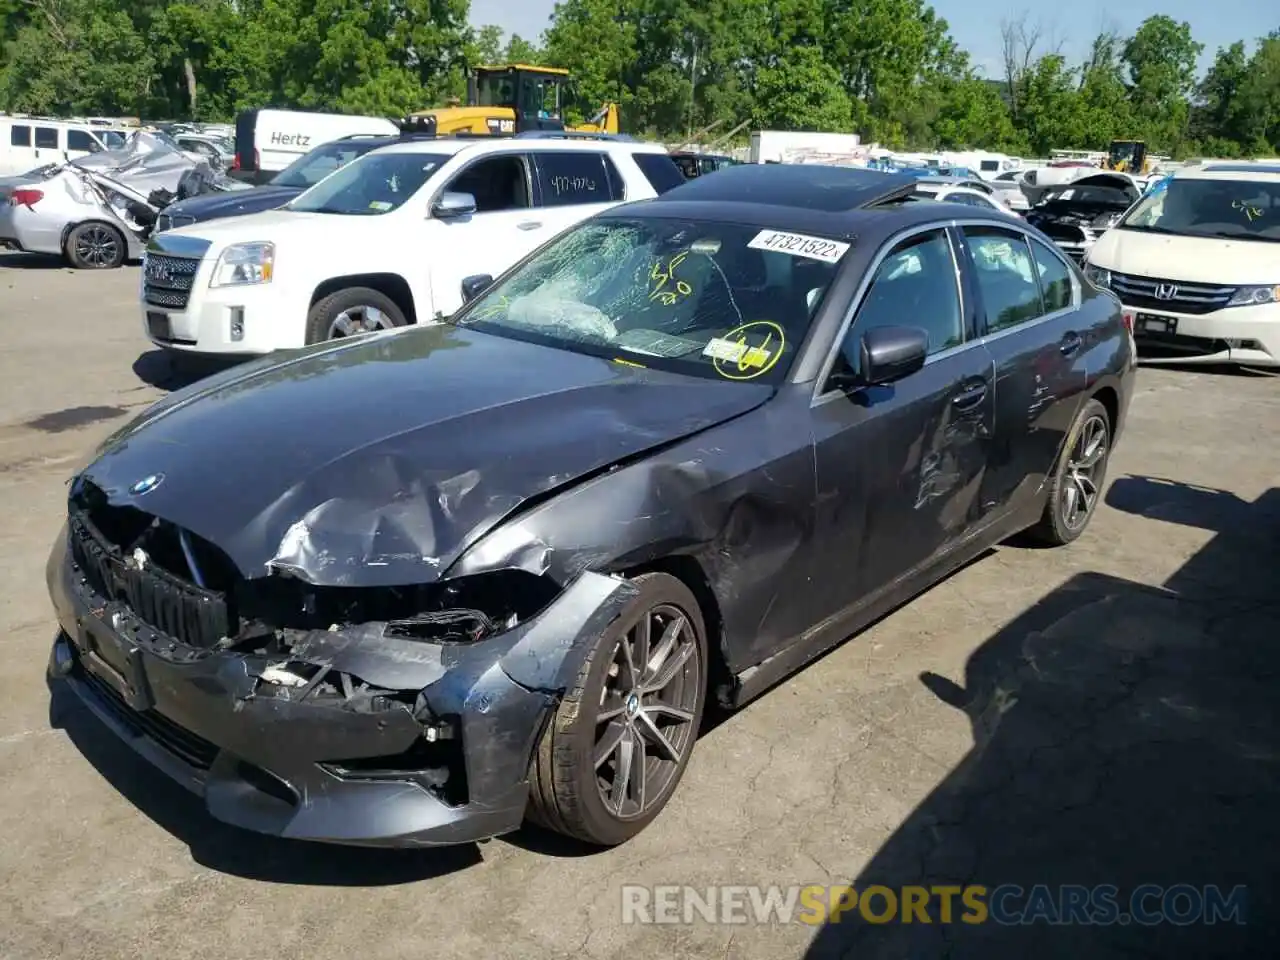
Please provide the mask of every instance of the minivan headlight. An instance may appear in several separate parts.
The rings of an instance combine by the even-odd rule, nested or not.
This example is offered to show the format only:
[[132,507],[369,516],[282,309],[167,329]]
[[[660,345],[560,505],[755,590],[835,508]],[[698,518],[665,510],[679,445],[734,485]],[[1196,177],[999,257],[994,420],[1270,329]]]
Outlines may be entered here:
[[1280,303],[1280,285],[1275,286],[1249,286],[1239,288],[1229,301],[1227,306],[1247,306]]
[[1101,289],[1109,290],[1111,287],[1111,271],[1099,267],[1086,262],[1084,270],[1085,276],[1092,284]]
[[274,244],[267,242],[253,242],[229,245],[220,255],[210,280],[210,287],[220,287],[268,283],[272,280],[274,260]]

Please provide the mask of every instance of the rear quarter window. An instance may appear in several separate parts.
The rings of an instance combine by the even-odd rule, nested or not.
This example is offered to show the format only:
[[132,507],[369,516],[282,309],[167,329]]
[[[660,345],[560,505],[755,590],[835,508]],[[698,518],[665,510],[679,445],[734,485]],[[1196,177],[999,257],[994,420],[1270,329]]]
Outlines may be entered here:
[[10,146],[30,147],[32,143],[31,136],[31,130],[29,126],[15,124],[11,127],[10,136]]

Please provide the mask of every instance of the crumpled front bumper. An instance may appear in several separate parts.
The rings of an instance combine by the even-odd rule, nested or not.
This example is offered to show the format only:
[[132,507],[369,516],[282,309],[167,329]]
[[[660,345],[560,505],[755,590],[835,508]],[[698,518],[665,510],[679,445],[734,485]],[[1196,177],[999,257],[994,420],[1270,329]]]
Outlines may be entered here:
[[[61,629],[48,663],[51,677],[65,681],[90,710],[147,761],[202,797],[212,817],[246,829],[282,837],[369,846],[437,846],[475,841],[517,829],[525,816],[530,755],[561,692],[577,673],[596,638],[637,592],[626,580],[591,573],[581,574],[535,619],[474,644],[450,645],[387,638],[373,631],[312,633],[294,649],[290,664],[325,667],[352,682],[419,695],[405,703],[359,704],[273,684],[261,676],[276,659],[226,652],[193,655],[142,623],[124,603],[99,597],[74,567],[64,531],[55,543],[45,573]],[[361,759],[397,757],[422,747],[429,727],[437,730],[450,725],[456,746],[453,794],[446,796],[430,778],[379,770],[377,780],[359,769]],[[466,786],[460,797],[455,786],[460,774]]]

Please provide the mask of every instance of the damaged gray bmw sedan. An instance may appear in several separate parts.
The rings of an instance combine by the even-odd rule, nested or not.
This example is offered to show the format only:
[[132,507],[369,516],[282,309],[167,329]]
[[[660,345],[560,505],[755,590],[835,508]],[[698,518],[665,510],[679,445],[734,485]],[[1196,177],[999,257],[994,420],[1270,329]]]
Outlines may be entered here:
[[500,278],[469,277],[466,306],[446,322],[356,337],[254,362],[173,393],[106,441],[70,484],[67,522],[48,560],[47,581],[60,626],[48,670],[146,760],[200,795],[213,818],[275,836],[374,846],[427,846],[472,841],[511,831],[527,819],[598,845],[620,844],[642,830],[667,804],[688,764],[706,703],[737,707],[1002,539],[1026,529],[1053,545],[1074,541],[1090,522],[1129,402],[1134,349],[1117,300],[1093,287],[1035,228],[965,206],[909,203],[912,177],[810,166],[738,167],[601,215],[551,241]]

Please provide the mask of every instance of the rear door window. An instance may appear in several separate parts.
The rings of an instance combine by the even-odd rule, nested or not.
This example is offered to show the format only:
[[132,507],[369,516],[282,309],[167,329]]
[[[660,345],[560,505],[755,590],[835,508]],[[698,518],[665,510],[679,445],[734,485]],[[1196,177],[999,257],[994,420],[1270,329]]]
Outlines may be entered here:
[[14,124],[11,128],[10,135],[10,146],[27,147],[32,146],[31,130],[30,126]]
[[534,154],[542,206],[549,207],[606,203],[621,199],[622,180],[615,170],[612,177],[606,165],[607,158],[600,152],[545,151]]
[[1063,260],[1042,243],[1032,239],[1032,249],[1037,269],[1046,313],[1067,309],[1073,305],[1074,296],[1073,285],[1069,269]]
[[59,149],[59,143],[58,128],[38,127],[35,128],[35,147],[39,149]]
[[1026,238],[1021,233],[990,227],[966,227],[964,231],[970,259],[986,311],[987,333],[996,333],[1036,319],[1044,313],[1037,274]]

